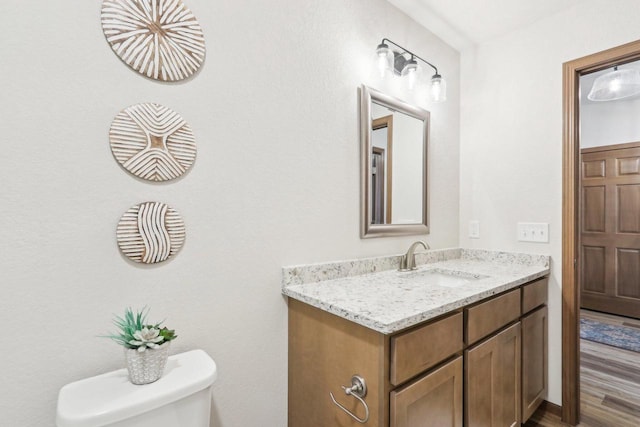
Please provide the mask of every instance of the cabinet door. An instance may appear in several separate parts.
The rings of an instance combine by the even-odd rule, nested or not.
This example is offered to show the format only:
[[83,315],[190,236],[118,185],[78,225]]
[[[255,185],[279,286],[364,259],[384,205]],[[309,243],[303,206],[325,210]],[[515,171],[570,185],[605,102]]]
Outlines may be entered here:
[[390,395],[391,427],[462,427],[462,403],[463,369],[462,357],[458,357],[440,368]]
[[465,352],[466,362],[465,382],[466,410],[467,427],[474,427],[479,426],[486,427],[508,427],[520,425],[521,392],[520,387],[521,339],[520,321],[495,336]]
[[289,299],[289,344],[288,407],[288,427],[357,427],[362,425],[352,418],[332,402],[329,393],[333,393],[337,401],[359,417],[364,417],[364,406],[353,397],[345,395],[340,385],[350,385],[352,375],[357,374],[365,378],[368,390],[365,398],[370,410],[370,417],[366,427],[384,426],[388,424],[388,407],[385,388],[385,345],[384,336],[370,329],[293,299]]
[[522,407],[523,423],[529,418],[546,397],[547,385],[547,326],[548,322],[547,311],[547,307],[544,306],[522,319]]

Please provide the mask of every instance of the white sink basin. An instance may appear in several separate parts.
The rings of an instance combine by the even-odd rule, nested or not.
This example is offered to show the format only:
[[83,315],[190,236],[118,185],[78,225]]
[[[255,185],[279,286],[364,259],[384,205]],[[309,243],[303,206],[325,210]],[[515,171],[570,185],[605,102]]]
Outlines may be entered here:
[[468,284],[474,281],[490,277],[488,276],[471,274],[452,270],[434,269],[428,270],[418,270],[404,273],[402,272],[399,273],[405,278],[417,281],[426,285],[438,286],[448,288],[457,288]]

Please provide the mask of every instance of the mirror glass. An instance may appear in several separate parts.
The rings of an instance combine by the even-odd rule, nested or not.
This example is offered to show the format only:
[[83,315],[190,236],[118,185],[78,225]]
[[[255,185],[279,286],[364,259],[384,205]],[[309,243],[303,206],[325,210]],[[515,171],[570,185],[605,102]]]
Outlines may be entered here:
[[428,175],[427,164],[429,125],[429,112],[363,85],[360,89],[361,153],[361,234],[362,238],[428,233]]

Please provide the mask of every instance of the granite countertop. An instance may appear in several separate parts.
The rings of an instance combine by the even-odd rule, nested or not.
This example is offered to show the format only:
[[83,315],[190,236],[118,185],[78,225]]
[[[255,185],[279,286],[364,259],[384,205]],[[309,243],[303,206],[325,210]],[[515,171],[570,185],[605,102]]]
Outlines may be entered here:
[[[384,334],[391,334],[549,274],[549,256],[468,249],[445,249],[416,254],[418,269],[410,272],[397,272],[399,256],[385,257],[287,267],[283,268],[282,293],[286,295]],[[459,286],[450,286],[426,283],[425,277],[434,272],[460,277],[463,284]]]

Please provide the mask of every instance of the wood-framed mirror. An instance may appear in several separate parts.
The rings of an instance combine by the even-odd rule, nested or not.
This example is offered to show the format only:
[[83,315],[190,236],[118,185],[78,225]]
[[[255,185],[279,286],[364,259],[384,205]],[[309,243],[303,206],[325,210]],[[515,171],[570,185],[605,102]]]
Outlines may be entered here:
[[430,120],[430,112],[363,85],[359,88],[360,100],[361,177],[361,238],[425,234],[429,233],[428,151]]

